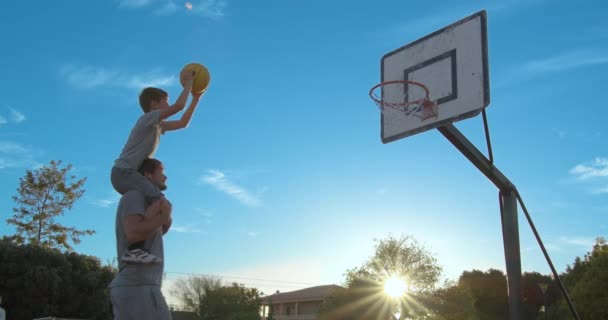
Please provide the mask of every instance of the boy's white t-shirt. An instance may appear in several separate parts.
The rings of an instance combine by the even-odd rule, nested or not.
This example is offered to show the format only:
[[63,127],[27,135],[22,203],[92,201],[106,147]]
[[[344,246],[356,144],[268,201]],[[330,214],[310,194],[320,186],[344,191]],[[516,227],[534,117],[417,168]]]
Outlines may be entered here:
[[145,159],[153,156],[158,146],[161,134],[160,119],[161,110],[155,110],[144,114],[138,120],[134,126],[122,151],[118,159],[116,159],[114,166],[121,168],[131,168],[137,170],[143,161]]
[[0,307],[0,320],[5,320],[6,318],[5,312],[3,308]]

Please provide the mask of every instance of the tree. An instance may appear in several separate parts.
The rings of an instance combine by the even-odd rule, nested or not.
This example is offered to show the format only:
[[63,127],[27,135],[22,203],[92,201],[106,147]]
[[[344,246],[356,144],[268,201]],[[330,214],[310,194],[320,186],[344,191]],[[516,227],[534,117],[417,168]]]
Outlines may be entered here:
[[[539,317],[540,312],[542,307],[547,307],[547,309],[553,305],[559,295],[559,289],[552,277],[535,272],[528,273],[523,273],[522,278],[524,311],[526,319],[535,319]],[[543,312],[543,320],[545,314]],[[544,285],[544,292],[542,288]]]
[[[367,319],[365,313],[358,313],[359,306],[364,305],[379,312],[375,319],[392,319],[394,314],[399,314],[400,319],[424,317],[430,312],[424,303],[435,287],[441,274],[441,268],[434,257],[412,237],[408,236],[395,237],[390,236],[385,240],[375,240],[375,255],[361,266],[347,271],[346,276],[346,291],[331,298],[321,308],[320,317],[327,317],[338,310],[350,310],[354,308],[354,312],[349,312],[354,318],[345,317],[345,319]],[[384,294],[384,284],[390,277],[395,277],[406,282],[410,289],[408,293],[401,297],[396,299],[391,298]]]
[[258,320],[261,318],[259,312],[261,305],[260,295],[257,289],[253,288],[245,288],[242,284],[233,283],[229,286],[223,285],[221,279],[196,276],[192,276],[185,279],[178,279],[170,291],[172,295],[178,298],[184,309],[195,312],[200,320]]
[[204,300],[208,317],[205,319],[230,320],[261,320],[259,312],[261,307],[261,299],[258,290],[254,288],[246,288],[242,285],[233,282],[231,286],[224,286],[215,291],[209,292]]
[[458,281],[458,285],[467,287],[471,293],[476,304],[474,304],[480,319],[508,319],[509,312],[508,305],[508,299],[507,280],[505,275],[502,271],[494,269],[489,269],[486,273],[478,270],[467,271],[463,272]]
[[[576,257],[574,264],[567,267],[566,272],[563,276],[563,280],[566,287],[569,288],[569,293],[577,312],[581,319],[608,319],[608,290],[605,289],[608,287],[608,244],[605,238],[598,237],[591,251],[585,255],[583,259]],[[564,299],[561,299],[555,314],[559,314],[560,318],[567,319],[571,318],[570,312]],[[551,312],[551,316],[555,315]]]
[[480,320],[475,304],[475,298],[468,285],[459,285],[449,281],[441,288],[435,290],[434,294],[429,296],[427,304],[435,316],[433,319],[450,320]]
[[2,305],[6,309],[10,319],[30,319],[50,316],[64,318],[97,319],[110,319],[112,315],[109,293],[107,287],[117,270],[109,265],[102,265],[97,258],[70,252],[62,252],[57,249],[47,248],[35,245],[18,245],[7,239],[1,239],[0,244],[0,294],[2,298]]
[[360,267],[352,269],[347,271],[347,284],[350,284],[353,280],[360,279],[372,280],[382,283],[388,278],[394,276],[405,280],[413,291],[420,292],[429,292],[433,290],[439,279],[442,269],[437,263],[436,259],[432,255],[411,236],[403,236],[396,238],[391,235],[387,239],[381,240],[375,240],[375,255]]
[[17,244],[31,244],[51,248],[64,248],[72,252],[72,246],[68,243],[69,239],[75,244],[81,243],[80,237],[84,235],[91,235],[96,233],[92,230],[78,230],[73,227],[66,227],[56,222],[55,218],[62,215],[65,210],[71,209],[75,201],[79,199],[85,192],[83,186],[87,178],[76,180],[75,176],[68,173],[72,168],[71,164],[61,168],[62,162],[52,160],[49,164],[34,170],[27,170],[25,175],[19,179],[18,195],[12,196],[17,205],[13,210],[14,214],[12,218],[7,219],[7,223],[16,226],[16,234],[11,237]]
[[204,318],[205,309],[204,302],[205,298],[208,293],[219,289],[222,285],[221,280],[217,278],[194,276],[186,278],[181,278],[176,280],[170,292],[170,294],[177,298],[180,302],[185,310],[195,312],[200,319]]

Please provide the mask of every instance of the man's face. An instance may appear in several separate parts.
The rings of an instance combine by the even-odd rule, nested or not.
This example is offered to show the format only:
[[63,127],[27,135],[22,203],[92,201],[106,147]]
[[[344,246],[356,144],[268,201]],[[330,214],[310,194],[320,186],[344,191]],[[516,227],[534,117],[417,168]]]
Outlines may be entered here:
[[161,163],[152,174],[148,173],[146,175],[147,178],[162,191],[166,190],[167,189],[166,182],[167,178],[165,174],[164,173],[164,167]]

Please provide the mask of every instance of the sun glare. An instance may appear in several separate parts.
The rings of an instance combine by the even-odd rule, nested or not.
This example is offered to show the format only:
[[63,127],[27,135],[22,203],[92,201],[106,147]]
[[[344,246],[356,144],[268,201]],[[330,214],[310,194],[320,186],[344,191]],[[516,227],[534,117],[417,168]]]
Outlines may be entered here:
[[395,276],[390,277],[392,278],[387,279],[385,283],[384,288],[385,293],[394,298],[397,298],[402,296],[408,289],[408,287],[405,281]]

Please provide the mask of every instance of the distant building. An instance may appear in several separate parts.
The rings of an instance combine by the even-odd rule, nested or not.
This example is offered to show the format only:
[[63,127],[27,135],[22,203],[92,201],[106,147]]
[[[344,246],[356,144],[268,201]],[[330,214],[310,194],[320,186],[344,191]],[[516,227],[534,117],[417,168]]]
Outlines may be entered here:
[[337,285],[323,285],[289,292],[273,294],[262,298],[262,319],[266,320],[271,313],[275,320],[316,320],[318,311],[324,299],[331,295],[334,290],[343,288]]

